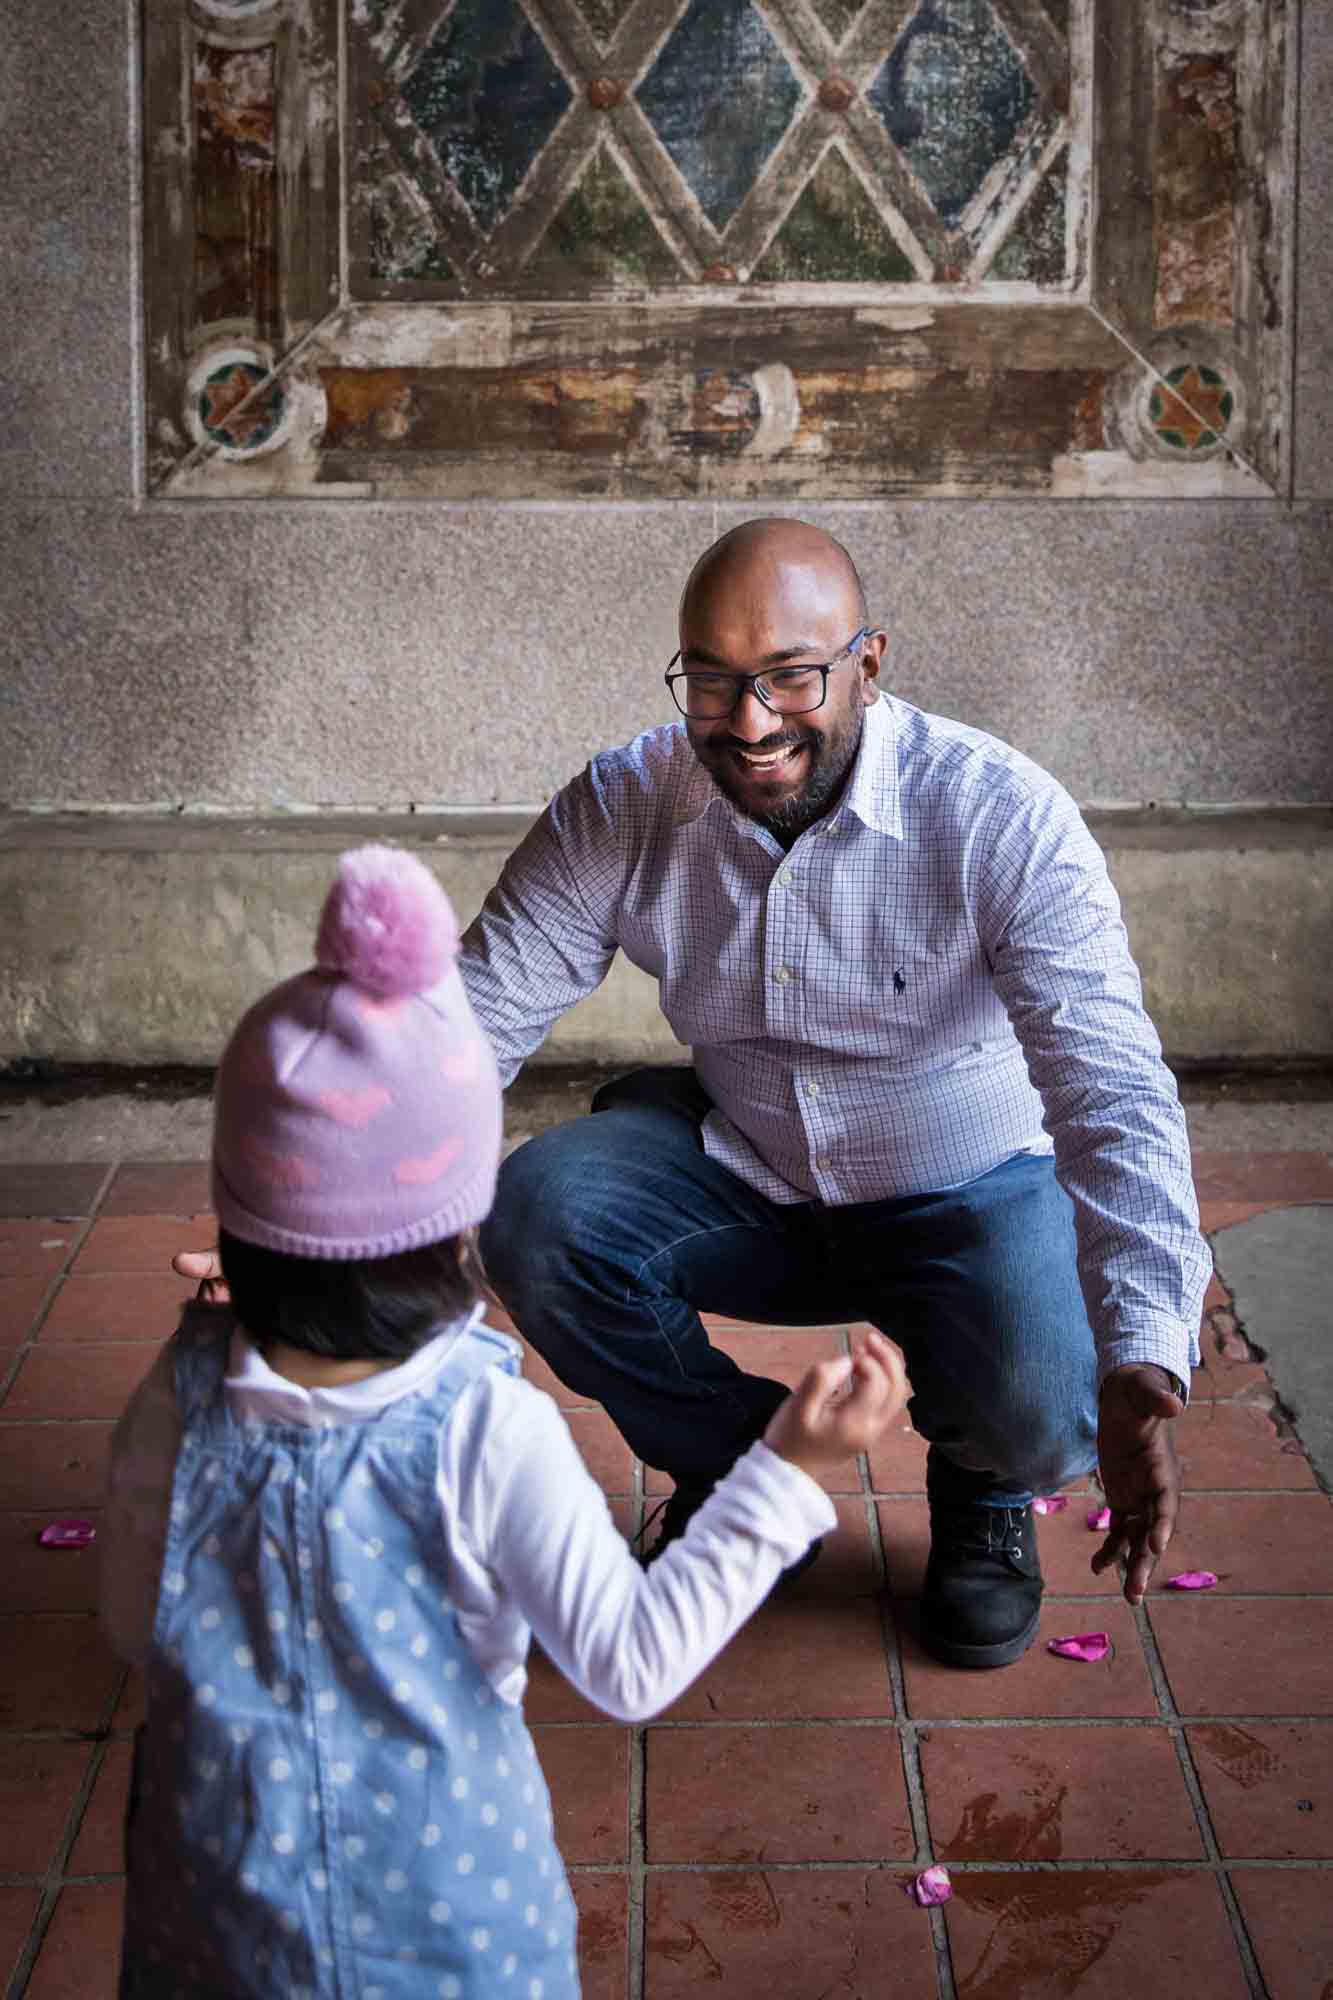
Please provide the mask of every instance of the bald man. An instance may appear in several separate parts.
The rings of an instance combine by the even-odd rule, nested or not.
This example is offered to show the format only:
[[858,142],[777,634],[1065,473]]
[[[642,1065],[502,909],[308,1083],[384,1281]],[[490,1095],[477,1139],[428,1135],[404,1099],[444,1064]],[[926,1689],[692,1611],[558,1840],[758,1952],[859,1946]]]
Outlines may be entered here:
[[702,556],[686,584],[668,685],[682,718],[601,756],[559,793],[516,852],[464,941],[464,979],[509,1079],[562,1013],[602,981],[619,950],[658,981],[662,1010],[692,1061],[627,1077],[597,1094],[591,1115],[534,1138],[508,1159],[481,1246],[490,1276],[521,1330],[570,1389],[604,1405],[636,1454],[676,1480],[653,1556],[681,1533],[719,1475],[760,1437],[785,1389],[742,1370],[707,1338],[702,1310],[767,1325],[873,1321],[904,1347],[928,1459],[932,1544],[922,1603],[923,1640],[936,1657],[960,1667],[997,1667],[1018,1658],[1036,1636],[1042,1586],[1030,1501],[1100,1466],[1113,1521],[1092,1567],[1125,1562],[1125,1596],[1137,1603],[1172,1530],[1179,1488],[1170,1424],[1181,1413],[1209,1263],[1197,1226],[1183,1117],[1149,1020],[1103,859],[1067,794],[1040,768],[990,736],[910,707],[879,687],[887,635],[873,625],[854,564],[839,543],[799,521],[756,520],[728,533]]

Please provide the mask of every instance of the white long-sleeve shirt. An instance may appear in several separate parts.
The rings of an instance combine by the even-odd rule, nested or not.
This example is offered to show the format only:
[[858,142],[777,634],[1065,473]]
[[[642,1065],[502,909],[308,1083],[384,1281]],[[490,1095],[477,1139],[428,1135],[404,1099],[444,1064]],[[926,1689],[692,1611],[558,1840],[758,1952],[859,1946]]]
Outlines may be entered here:
[[662,1009],[714,1106],[701,1132],[707,1153],[771,1200],[841,1206],[963,1186],[1020,1152],[1054,1149],[1057,1176],[1074,1204],[1081,1282],[1103,1374],[1121,1364],[1153,1361],[1188,1382],[1210,1261],[1199,1231],[1183,1112],[1149,1018],[1104,859],[1071,798],[1050,775],[998,739],[885,696],[866,710],[861,744],[842,800],[784,853],[771,835],[727,800],[695,756],[681,724],[657,729],[600,756],[558,794],[517,850],[465,938],[460,972],[507,1082],[560,1015],[603,980],[618,949],[658,981]]
[[[581,1694],[619,1720],[640,1720],[661,1710],[698,1676],[768,1593],[781,1571],[836,1522],[833,1506],[816,1482],[760,1442],[752,1446],[699,1510],[685,1534],[645,1572],[633,1557],[554,1402],[529,1382],[490,1368],[463,1391],[441,1433],[437,1487],[440,1510],[440,1563],[465,1639],[500,1699],[521,1703],[531,1635]],[[102,1530],[102,1620],[115,1651],[132,1662],[146,1657],[155,1613],[181,1425],[168,1346],[132,1398],[113,1435],[107,1508]],[[232,1333],[224,1392],[236,1420],[320,1425],[365,1422],[395,1401],[432,1385],[457,1337],[482,1315],[479,1311],[438,1334],[404,1363],[349,1385],[307,1389],[276,1373],[238,1327]]]

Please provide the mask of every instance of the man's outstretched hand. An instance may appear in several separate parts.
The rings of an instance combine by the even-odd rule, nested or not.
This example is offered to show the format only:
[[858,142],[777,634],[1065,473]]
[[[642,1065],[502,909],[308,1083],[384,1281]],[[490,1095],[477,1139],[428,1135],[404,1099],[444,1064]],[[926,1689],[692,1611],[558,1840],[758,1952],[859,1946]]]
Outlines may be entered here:
[[1152,1364],[1133,1364],[1115,1370],[1105,1378],[1100,1397],[1098,1441],[1100,1478],[1111,1512],[1110,1532],[1092,1560],[1092,1571],[1099,1574],[1123,1557],[1126,1564],[1124,1596],[1131,1605],[1141,1602],[1152,1572],[1172,1537],[1179,1505],[1180,1473],[1171,1427],[1185,1407],[1164,1370]]
[[230,1296],[222,1271],[220,1259],[217,1251],[182,1251],[173,1256],[172,1267],[176,1273],[197,1283],[196,1300],[201,1303],[216,1305],[229,1304]]

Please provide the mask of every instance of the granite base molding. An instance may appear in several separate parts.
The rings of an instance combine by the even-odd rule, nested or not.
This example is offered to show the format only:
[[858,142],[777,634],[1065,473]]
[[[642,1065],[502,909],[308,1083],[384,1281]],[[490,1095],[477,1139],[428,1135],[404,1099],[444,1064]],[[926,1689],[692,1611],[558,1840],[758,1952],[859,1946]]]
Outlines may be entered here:
[[[532,817],[525,811],[242,817],[110,812],[0,817],[0,1063],[210,1064],[243,1008],[275,981],[309,963],[315,918],[339,850],[374,838],[404,844],[428,860],[467,921]],[[1333,807],[1240,806],[1232,808],[1088,808],[1087,817],[1109,858],[1151,1011],[1169,1056],[1180,1063],[1279,1063],[1333,1058]],[[654,983],[620,958],[604,986],[557,1025],[537,1059],[553,1063],[663,1061],[681,1053],[657,1009]]]

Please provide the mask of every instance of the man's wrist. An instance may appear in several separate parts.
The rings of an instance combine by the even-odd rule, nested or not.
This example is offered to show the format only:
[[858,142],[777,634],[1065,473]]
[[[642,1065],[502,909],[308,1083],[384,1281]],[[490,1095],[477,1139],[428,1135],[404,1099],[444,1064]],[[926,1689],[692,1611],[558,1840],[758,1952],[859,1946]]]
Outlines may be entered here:
[[1158,1376],[1171,1393],[1182,1401],[1186,1401],[1186,1389],[1180,1378],[1162,1364],[1154,1362],[1141,1361],[1124,1363],[1108,1370],[1102,1381],[1102,1389],[1116,1377],[1130,1373],[1140,1374],[1146,1372]]

